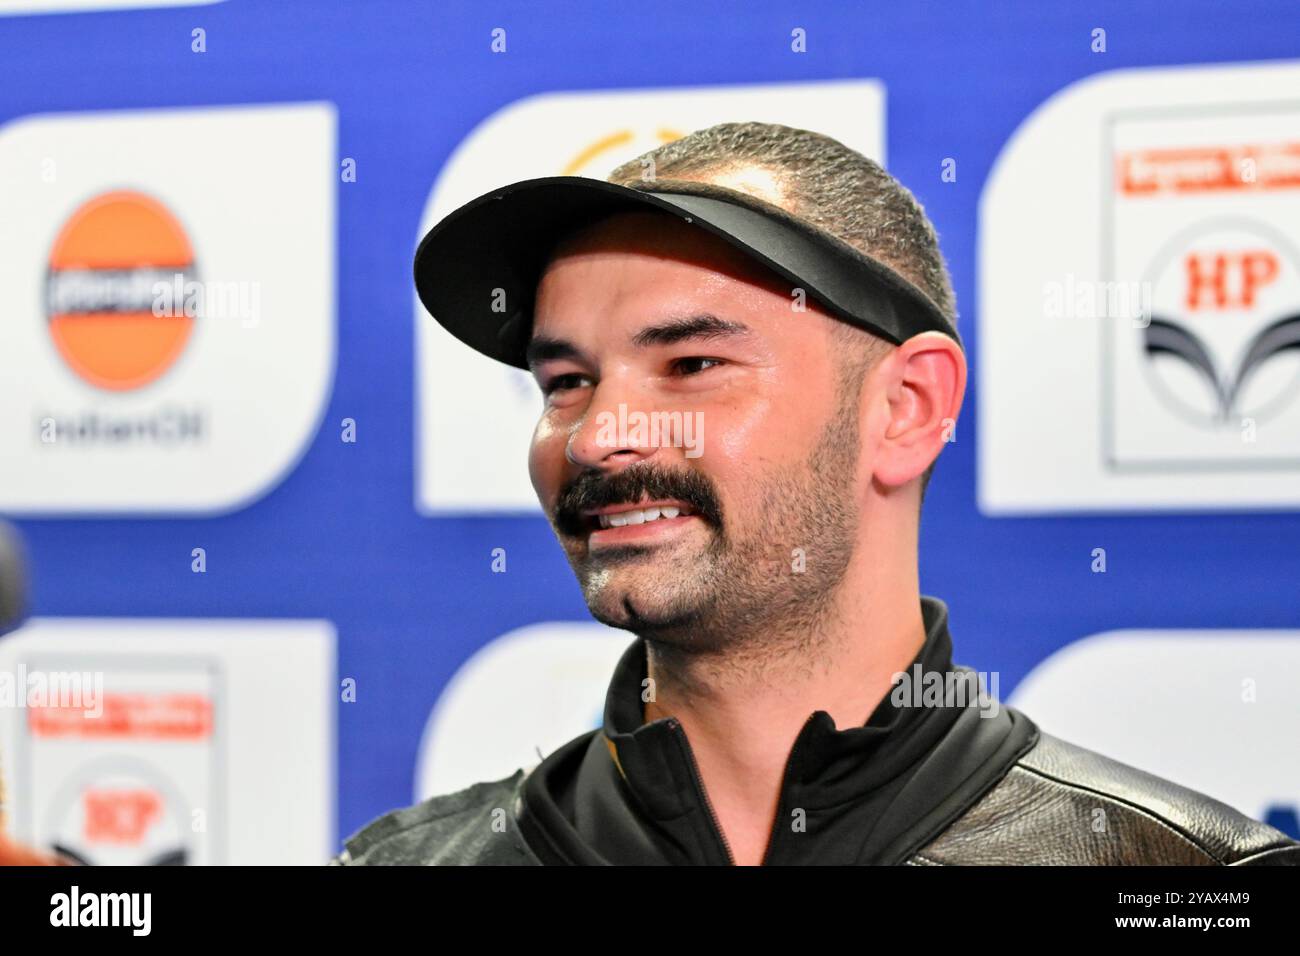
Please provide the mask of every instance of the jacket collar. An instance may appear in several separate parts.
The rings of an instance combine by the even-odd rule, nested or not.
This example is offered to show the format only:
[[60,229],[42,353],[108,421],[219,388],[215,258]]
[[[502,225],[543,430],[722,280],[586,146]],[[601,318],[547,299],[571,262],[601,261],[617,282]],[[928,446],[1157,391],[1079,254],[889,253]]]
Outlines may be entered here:
[[[895,696],[891,691],[862,726],[837,730],[827,712],[814,711],[791,747],[765,863],[865,864],[902,862],[979,799],[1037,739],[1037,727],[1009,706],[986,715],[979,702]],[[644,722],[642,683],[647,673],[644,641],[637,639],[622,656],[608,687],[603,725],[563,745],[523,778],[515,814],[524,840],[545,864],[724,864],[732,861],[725,837],[714,818],[683,729],[673,717]],[[952,664],[946,605],[934,598],[920,598],[927,638],[907,671],[913,681],[924,676],[974,678],[973,670]],[[802,829],[781,824],[802,816]]]
[[[830,714],[820,709],[810,714],[788,757],[782,797],[795,796],[791,791],[800,790],[801,806],[829,806],[846,801],[887,782],[931,747],[957,716],[960,708],[899,706],[888,693],[863,725],[838,730]],[[689,746],[683,747],[685,735],[675,718],[667,717],[643,723],[643,690],[648,672],[645,641],[639,638],[622,655],[607,690],[602,729],[610,754],[633,796],[650,816],[664,821],[682,815],[693,798]],[[947,607],[940,599],[922,596],[921,603],[926,639],[907,671],[912,679],[916,668],[942,676],[953,670]]]

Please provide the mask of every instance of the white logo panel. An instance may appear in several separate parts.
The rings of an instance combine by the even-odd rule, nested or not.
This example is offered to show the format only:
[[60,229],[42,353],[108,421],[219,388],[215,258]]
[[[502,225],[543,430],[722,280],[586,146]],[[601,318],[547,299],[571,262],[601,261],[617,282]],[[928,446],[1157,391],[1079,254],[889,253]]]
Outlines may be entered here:
[[520,768],[535,765],[544,756],[583,733],[600,726],[607,689],[618,659],[636,639],[632,634],[591,622],[544,622],[515,629],[492,640],[463,664],[445,687],[426,723],[417,764],[415,800],[455,791],[481,781],[499,780]]
[[1081,639],[1053,653],[1020,682],[1008,701],[1052,735],[1211,796],[1259,820],[1271,807],[1293,807],[1300,798],[1300,763],[1297,759],[1297,730],[1300,726],[1300,631],[1226,630],[1136,630],[1110,632]]
[[296,463],[320,422],[334,370],[335,114],[331,104],[306,104],[34,116],[0,127],[0,175],[6,207],[0,230],[0,444],[0,510],[39,514],[223,512],[246,505],[275,486]]
[[1287,63],[1118,71],[1080,81],[1049,99],[1018,129],[999,157],[981,196],[979,246],[979,502],[991,514],[1133,510],[1295,507],[1300,498],[1300,104],[1282,100],[1272,91],[1300,88],[1300,64]]
[[0,16],[34,14],[88,12],[102,10],[141,9],[177,6],[196,6],[224,2],[224,0],[5,0],[0,7]]
[[0,751],[13,833],[25,843],[48,850],[54,846],[93,865],[320,865],[335,852],[335,735],[337,698],[335,631],[328,621],[306,620],[36,618],[0,641]]

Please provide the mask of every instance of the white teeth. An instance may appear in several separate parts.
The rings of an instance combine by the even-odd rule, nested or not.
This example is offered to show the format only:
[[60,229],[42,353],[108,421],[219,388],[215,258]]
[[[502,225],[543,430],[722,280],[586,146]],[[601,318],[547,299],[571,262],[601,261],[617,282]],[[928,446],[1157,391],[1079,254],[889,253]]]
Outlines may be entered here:
[[657,506],[644,509],[637,509],[611,514],[603,514],[599,516],[599,523],[601,528],[622,527],[626,525],[637,525],[662,518],[671,519],[690,512],[677,506]]

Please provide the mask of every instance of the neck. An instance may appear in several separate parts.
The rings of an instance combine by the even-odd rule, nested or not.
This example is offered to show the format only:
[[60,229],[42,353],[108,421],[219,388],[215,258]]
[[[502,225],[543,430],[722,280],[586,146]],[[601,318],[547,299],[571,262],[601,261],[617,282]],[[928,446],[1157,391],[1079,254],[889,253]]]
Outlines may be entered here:
[[[807,625],[790,634],[779,623],[763,633],[740,636],[720,649],[693,655],[648,639],[648,671],[656,697],[645,705],[646,721],[674,715],[685,729],[706,790],[737,863],[761,863],[777,808],[786,762],[794,741],[812,712],[826,710],[840,729],[864,724],[891,688],[893,674],[907,669],[925,641],[913,533],[909,561],[906,540],[890,542],[901,547],[903,560],[881,562],[881,555],[897,554],[899,550],[860,547],[809,635]],[[756,660],[746,647],[763,647],[762,660]]]

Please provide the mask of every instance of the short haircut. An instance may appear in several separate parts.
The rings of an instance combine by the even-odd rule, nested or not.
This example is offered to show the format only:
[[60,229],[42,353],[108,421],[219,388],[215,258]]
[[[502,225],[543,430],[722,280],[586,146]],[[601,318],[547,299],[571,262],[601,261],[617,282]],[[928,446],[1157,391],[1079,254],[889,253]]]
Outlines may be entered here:
[[[777,124],[742,122],[719,124],[674,140],[619,166],[606,179],[625,185],[661,178],[709,182],[745,167],[758,167],[771,173],[783,194],[779,205],[868,255],[886,263],[927,294],[956,328],[956,304],[949,271],[939,248],[937,235],[922,206],[908,189],[875,162],[824,134]],[[847,323],[838,323],[835,334],[849,382],[859,385],[867,371],[893,347],[887,340]],[[922,500],[934,466],[933,462],[921,479]]]

